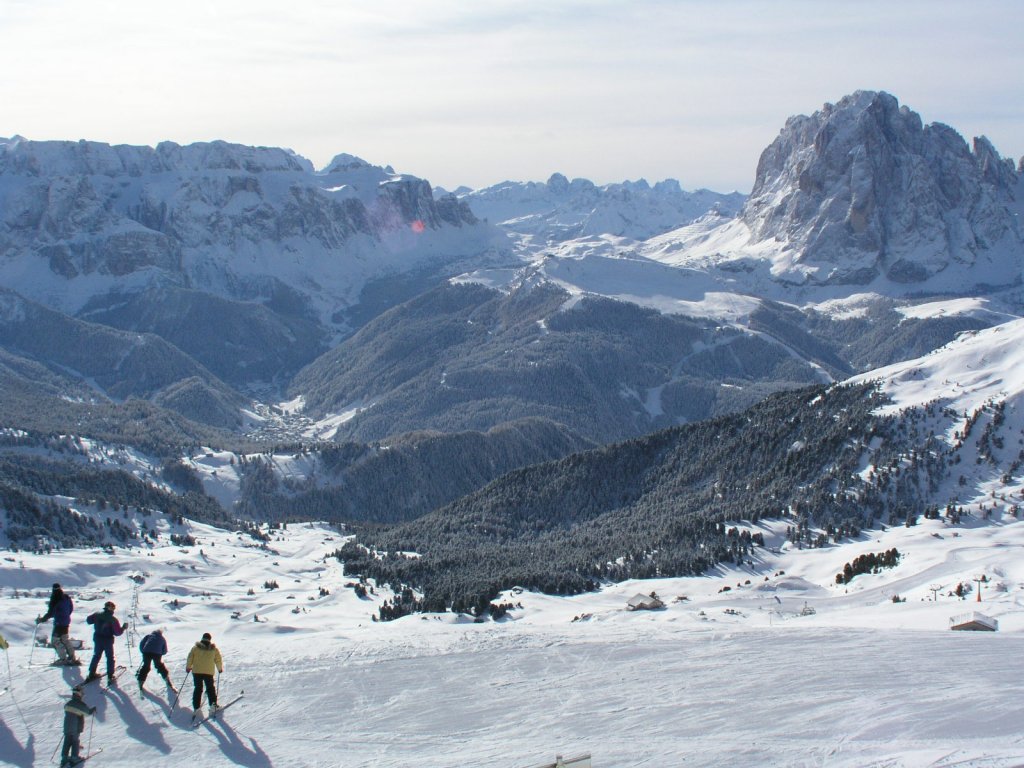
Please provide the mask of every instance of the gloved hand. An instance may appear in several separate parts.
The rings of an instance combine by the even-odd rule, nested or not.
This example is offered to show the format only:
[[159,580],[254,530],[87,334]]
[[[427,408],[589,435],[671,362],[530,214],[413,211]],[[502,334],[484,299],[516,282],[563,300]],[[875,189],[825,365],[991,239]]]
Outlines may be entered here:
[[192,672],[191,668],[186,668],[186,673],[188,674]]
[[95,707],[91,707],[90,710],[90,714],[95,714],[97,710],[97,708]]

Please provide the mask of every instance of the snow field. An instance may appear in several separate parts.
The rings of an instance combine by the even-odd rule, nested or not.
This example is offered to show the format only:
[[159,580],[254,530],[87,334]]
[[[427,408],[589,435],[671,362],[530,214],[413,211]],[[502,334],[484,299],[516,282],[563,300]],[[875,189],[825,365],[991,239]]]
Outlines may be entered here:
[[[758,525],[768,545],[756,551],[754,567],[720,568],[702,577],[625,582],[570,599],[518,591],[503,598],[524,605],[508,621],[479,623],[451,615],[410,616],[384,625],[370,620],[386,589],[359,600],[330,553],[343,538],[325,526],[292,525],[261,549],[251,539],[193,524],[196,547],[6,555],[0,565],[11,691],[0,699],[0,762],[19,766],[44,765],[60,738],[60,697],[86,670],[25,667],[53,654],[30,646],[33,618],[43,611],[51,582],[60,581],[77,599],[71,635],[87,639],[84,617],[112,598],[122,619],[129,619],[136,577],[143,576],[131,653],[124,639],[117,642],[118,663],[139,664],[138,639],[155,626],[163,626],[171,650],[166,658],[175,684],[182,682],[187,649],[208,630],[225,656],[221,701],[247,694],[223,719],[192,731],[181,705],[190,706],[191,682],[185,684],[178,711],[168,718],[169,700],[159,676],[151,673],[144,698],[127,672],[117,691],[91,685],[86,699],[98,709],[91,740],[105,749],[96,766],[140,766],[170,758],[217,766],[532,766],[552,761],[555,754],[592,753],[595,768],[661,765],[714,766],[1015,766],[1024,764],[1024,737],[1019,726],[1024,629],[1024,524],[1008,518],[949,527],[939,520],[870,532],[846,544],[801,552],[784,543],[785,522]],[[837,587],[834,575],[854,556],[893,548],[904,554],[897,567]],[[950,633],[948,618],[976,608],[1000,621],[999,633]],[[984,573],[982,604],[947,596],[956,584]],[[667,603],[661,612],[626,612],[629,596],[654,591]]]

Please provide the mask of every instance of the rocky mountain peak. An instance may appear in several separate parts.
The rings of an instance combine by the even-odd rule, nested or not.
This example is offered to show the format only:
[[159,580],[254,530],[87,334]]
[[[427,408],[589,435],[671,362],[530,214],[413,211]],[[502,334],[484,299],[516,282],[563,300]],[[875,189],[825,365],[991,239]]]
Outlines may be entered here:
[[332,173],[371,168],[370,164],[363,159],[347,153],[342,153],[335,156],[324,170],[325,173]]
[[973,152],[980,171],[984,180],[996,187],[1007,190],[1012,197],[1018,178],[1018,174],[1011,159],[1001,157],[987,138],[983,136],[973,138]]
[[556,172],[551,175],[547,181],[547,187],[552,194],[559,195],[567,195],[569,191],[569,182],[566,176]]
[[[924,282],[955,265],[974,265],[982,254],[1012,254],[1019,262],[1024,246],[1015,218],[1009,208],[1018,178],[1012,163],[1001,158],[986,138],[975,139],[973,150],[955,130],[942,124],[923,125],[920,116],[885,92],[859,91],[810,115],[790,118],[774,142],[761,154],[754,187],[740,216],[750,229],[752,244],[775,241],[794,254],[787,280],[825,284],[867,284],[881,277],[900,284]],[[978,279],[991,283],[997,269],[978,274]],[[1003,280],[1020,279],[1018,269],[1003,274]]]

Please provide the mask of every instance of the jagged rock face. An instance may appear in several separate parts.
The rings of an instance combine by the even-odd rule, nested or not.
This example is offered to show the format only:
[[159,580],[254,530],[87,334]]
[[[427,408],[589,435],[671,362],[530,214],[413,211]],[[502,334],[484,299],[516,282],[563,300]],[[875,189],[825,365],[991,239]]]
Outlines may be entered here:
[[868,284],[881,277],[898,284],[922,283],[952,267],[972,267],[983,253],[992,258],[1016,255],[1015,267],[1005,273],[1006,284],[1020,281],[1019,263],[1024,244],[1012,210],[1019,176],[1011,161],[1000,158],[986,138],[975,139],[973,150],[953,128],[940,124],[922,125],[920,117],[886,93],[858,92],[811,115],[790,118],[776,140],[761,155],[753,190],[740,216],[750,229],[753,243],[778,242],[793,253],[793,269],[779,271],[785,280],[823,284]]
[[479,223],[466,204],[449,197],[434,201],[429,183],[343,155],[318,174],[308,161],[282,149],[247,147],[218,142],[181,146],[168,142],[152,147],[113,146],[89,142],[33,142],[18,138],[0,141],[0,277],[5,285],[65,311],[75,312],[90,298],[105,291],[137,290],[155,279],[234,298],[263,299],[260,286],[279,282],[315,299],[322,317],[355,298],[367,278],[454,250],[461,256],[488,249],[501,237],[494,229]]

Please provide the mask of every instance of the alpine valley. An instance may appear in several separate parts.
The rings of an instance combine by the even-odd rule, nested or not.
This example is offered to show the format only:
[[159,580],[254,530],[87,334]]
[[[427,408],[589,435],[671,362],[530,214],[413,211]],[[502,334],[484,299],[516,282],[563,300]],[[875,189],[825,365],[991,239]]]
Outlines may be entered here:
[[[1013,766],[1024,763],[1024,745],[999,714],[963,726],[943,681],[914,670],[909,646],[970,669],[974,681],[1023,649],[1024,444],[1024,163],[1001,157],[990,142],[921,118],[886,92],[860,91],[787,122],[760,157],[751,194],[688,191],[676,180],[601,185],[564,177],[451,191],[343,153],[321,170],[289,150],[218,143],[145,147],[0,138],[0,538],[4,599],[59,580],[85,604],[114,594],[138,632],[159,624],[182,650],[199,619],[216,635],[295,665],[279,682],[291,691],[275,705],[253,659],[233,661],[254,680],[224,723],[177,734],[171,708],[151,702],[126,719],[131,749],[106,745],[96,764],[133,765],[173,754],[215,765],[529,765],[564,749],[594,752],[593,766],[688,765]],[[319,677],[346,692],[316,706],[329,731],[357,730],[349,762],[304,730],[310,753],[300,757],[275,725]],[[41,719],[45,671],[9,683],[24,708],[0,725],[0,759],[30,767],[50,747],[25,741]],[[830,694],[837,668],[849,661],[865,687],[883,691],[892,720],[863,730],[837,700],[805,722],[795,712]],[[985,594],[1003,628],[982,662],[963,658],[986,644],[946,629],[955,602]],[[763,712],[719,711],[698,729],[668,711],[697,701],[707,712],[748,670],[775,681],[744,692]],[[27,665],[33,608],[18,601],[4,635]],[[787,737],[774,736],[770,699],[803,673],[807,696],[786,698]],[[990,697],[999,713],[1017,706],[998,680],[965,684],[965,697]],[[442,682],[491,689],[469,715]],[[625,600],[658,592],[659,612],[624,614]],[[662,665],[658,705],[645,701],[645,670]],[[443,707],[426,716],[412,700],[422,692]],[[680,662],[679,645],[690,644],[700,663]],[[549,647],[584,649],[595,665]]]

